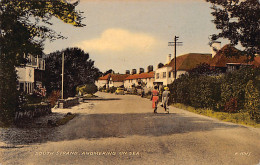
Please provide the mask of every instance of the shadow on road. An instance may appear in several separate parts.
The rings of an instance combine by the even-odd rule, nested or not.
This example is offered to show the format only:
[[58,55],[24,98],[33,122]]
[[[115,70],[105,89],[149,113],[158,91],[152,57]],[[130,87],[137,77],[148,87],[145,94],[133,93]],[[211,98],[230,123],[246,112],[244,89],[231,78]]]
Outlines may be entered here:
[[[23,130],[27,132],[26,136],[21,137],[18,132],[13,132],[11,138],[6,135],[2,135],[2,137],[7,143],[16,144],[41,143],[49,141],[55,141],[74,140],[82,138],[89,139],[95,139],[113,137],[118,137],[123,138],[129,136],[135,135],[146,136],[160,136],[186,133],[204,131],[210,131],[216,129],[230,129],[243,126],[236,125],[217,122],[213,121],[213,120],[196,117],[191,117],[185,116],[178,114],[167,114],[139,113],[134,114],[128,113],[130,114],[92,114],[79,116],[70,121],[67,125],[61,127],[40,129],[29,129]],[[31,132],[32,131],[37,131],[41,138],[35,138]]]
[[98,97],[96,98],[86,98],[82,99],[85,101],[86,100],[101,101],[109,101],[118,100],[122,100],[119,98],[102,98]]

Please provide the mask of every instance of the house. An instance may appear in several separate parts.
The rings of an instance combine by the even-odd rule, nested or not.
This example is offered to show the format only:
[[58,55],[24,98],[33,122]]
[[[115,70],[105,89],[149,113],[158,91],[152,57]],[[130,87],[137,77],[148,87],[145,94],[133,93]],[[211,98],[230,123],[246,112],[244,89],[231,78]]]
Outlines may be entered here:
[[108,87],[119,87],[124,86],[124,82],[125,78],[126,78],[130,75],[126,74],[111,74],[109,81]]
[[154,73],[153,68],[152,66],[148,66],[148,69],[146,73],[144,71],[141,67],[138,74],[134,74],[130,75],[129,76],[125,78],[124,83],[124,87],[128,89],[131,89],[133,87],[138,87],[138,86],[142,87],[145,91],[146,92],[152,89],[153,88],[154,78]]
[[120,74],[110,73],[106,75],[99,78],[95,83],[95,85],[99,88],[103,88],[103,87],[107,88],[112,87],[119,87],[124,85],[124,79],[130,75],[128,74]]
[[43,58],[35,57],[31,55],[29,55],[27,59],[28,61],[25,65],[20,67],[16,67],[18,78],[18,82],[19,82],[18,86],[18,90],[24,91],[25,92],[29,94],[34,94],[32,93],[36,91],[39,92],[43,95],[45,95],[46,90],[42,81],[44,77],[45,65],[45,61]]
[[[219,50],[218,51],[213,57],[210,63],[211,68],[218,69],[222,72],[224,73],[227,72],[231,72],[240,68],[244,66],[253,66],[257,67],[260,66],[260,57],[258,56],[257,55],[254,59],[254,61],[249,61],[248,57],[244,55],[242,55],[241,51],[232,46],[228,44],[227,44]],[[234,56],[226,57],[227,54],[240,55],[239,57]]]
[[103,87],[107,88],[108,86],[109,81],[110,77],[111,74],[107,74],[107,75],[100,77],[96,82],[95,80],[95,85],[99,88],[103,88]]
[[[211,59],[211,54],[194,53],[191,53],[187,54],[181,55],[176,58],[176,77],[177,79],[180,75],[184,74],[191,69],[192,69],[198,66],[199,64],[204,63],[209,63]],[[168,63],[167,63],[162,67],[160,68],[158,67],[155,72],[155,79],[154,84],[159,85],[159,86],[171,84],[175,79],[175,58],[171,59],[171,55],[168,55]]]

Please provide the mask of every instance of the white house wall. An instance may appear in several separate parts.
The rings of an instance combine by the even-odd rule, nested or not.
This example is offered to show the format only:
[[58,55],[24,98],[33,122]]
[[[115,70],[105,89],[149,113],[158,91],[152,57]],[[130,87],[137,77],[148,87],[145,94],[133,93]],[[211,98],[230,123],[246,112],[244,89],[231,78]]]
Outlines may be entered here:
[[97,80],[95,83],[95,85],[99,88],[100,88],[107,84],[107,80]]
[[[174,75],[174,71],[170,71],[172,70],[172,67],[162,67],[164,68],[160,68],[155,71],[155,82],[162,82],[164,86],[171,84],[174,80],[175,79]],[[179,78],[180,76],[181,75],[186,73],[186,71],[180,70],[179,70],[178,69],[176,78]],[[165,72],[166,73],[166,77],[163,77],[163,73]],[[159,74],[159,79],[157,76],[158,72]],[[169,71],[171,75],[169,78]]]
[[125,84],[122,82],[113,82],[113,87],[119,87]]
[[17,67],[16,70],[17,70],[18,80],[20,82],[28,82],[33,83],[34,81],[34,68],[30,67],[25,67],[21,68]]

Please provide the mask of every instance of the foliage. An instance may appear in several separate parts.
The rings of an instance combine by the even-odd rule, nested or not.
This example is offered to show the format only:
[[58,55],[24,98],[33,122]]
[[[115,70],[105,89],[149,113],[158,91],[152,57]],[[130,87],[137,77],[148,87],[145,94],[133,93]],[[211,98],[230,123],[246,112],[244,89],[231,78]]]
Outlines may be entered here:
[[107,71],[103,73],[103,76],[105,76],[105,75],[115,72],[111,69],[107,70]]
[[94,84],[86,84],[86,85],[78,87],[77,88],[76,90],[78,94],[80,90],[81,94],[93,94],[97,92],[98,90],[96,85]]
[[57,121],[55,125],[57,126],[64,125],[77,116],[76,114],[71,114],[69,113],[62,118]]
[[252,126],[260,128],[260,124],[256,122],[257,121],[251,119],[248,113],[244,112],[236,113],[218,112],[215,111],[210,109],[195,108],[190,106],[186,106],[182,104],[178,103],[177,103],[173,106],[182,109],[188,110],[188,111],[203,115],[219,119],[219,120],[236,123],[246,125]]
[[231,98],[236,98],[237,100],[237,105],[238,110],[242,110],[244,108],[245,100],[245,90],[247,82],[250,80],[256,81],[256,77],[260,74],[260,72],[259,68],[255,69],[254,69],[250,67],[243,67],[245,68],[241,68],[240,70],[229,73],[222,77],[221,82],[221,104],[222,108],[226,103],[230,101]]
[[238,110],[237,99],[235,98],[230,98],[229,101],[226,102],[224,109],[225,112],[234,113],[234,112],[238,112]]
[[62,0],[47,0],[43,1],[33,0],[1,0],[0,3],[0,40],[1,46],[0,51],[0,110],[1,108],[0,116],[1,120],[6,123],[12,123],[13,121],[15,111],[18,107],[18,97],[19,93],[16,89],[17,79],[15,67],[26,63],[26,58],[28,54],[37,55],[42,55],[43,43],[47,38],[53,40],[64,37],[56,33],[50,28],[45,25],[52,25],[51,20],[52,17],[56,17],[66,23],[81,27],[85,25],[81,24],[82,17],[79,12],[76,12],[74,4],[68,4]]
[[220,99],[219,94],[220,96],[220,84],[218,80],[218,79],[212,77],[206,76],[200,76],[191,80],[190,79],[189,89],[188,87],[190,94],[190,104],[195,107],[198,108],[202,108],[206,107],[209,108],[216,109],[216,106]]
[[[13,123],[14,115],[15,115],[15,111],[18,107],[18,101],[19,93],[16,88],[17,86],[17,77],[14,65],[12,65],[11,61],[6,59],[7,57],[1,54],[0,55],[0,119],[4,124],[8,125]],[[9,61],[10,63],[6,62]]]
[[61,51],[57,51],[53,53],[49,54],[48,58],[46,58],[46,81],[43,83],[46,85],[47,91],[60,90],[61,90],[62,83],[61,80],[62,80],[61,76],[62,70],[61,71],[62,65],[62,53],[64,53],[64,98],[76,96],[76,87],[85,84],[94,84],[95,80],[97,80],[100,75],[100,73],[99,69],[94,66],[94,60],[93,62],[90,58],[89,60],[89,54],[78,48],[68,48],[65,50]]
[[[246,86],[245,101],[245,108],[249,114],[251,118],[252,119],[258,122],[260,121],[260,90],[256,88],[256,86],[251,79],[247,84]],[[259,81],[256,82],[260,83]]]
[[220,73],[221,72],[217,69],[214,69],[210,68],[210,65],[206,63],[202,63],[198,65],[196,65],[198,66],[188,71],[188,74],[193,76],[204,75],[216,75]]
[[208,76],[201,74],[187,74],[183,75],[175,81],[170,85],[171,96],[175,103],[179,103],[196,108],[209,108],[216,111],[224,111],[230,113],[248,113],[253,120],[259,122],[259,112],[260,100],[259,96],[260,86],[260,79],[259,81],[260,73],[260,68],[244,67],[239,70],[232,72],[226,74],[221,76]]
[[174,100],[175,102],[182,103],[186,105],[190,105],[190,94],[189,90],[190,82],[189,75],[187,74],[183,74],[170,85],[169,84],[169,88],[171,92],[171,97],[173,97],[174,98],[169,100]]
[[50,95],[47,100],[50,102],[51,106],[52,107],[53,107],[57,104],[56,103],[60,97],[60,91],[59,90],[55,91],[56,90],[52,91]]
[[[236,45],[241,44],[245,49],[246,55],[250,56],[252,61],[256,53],[260,53],[260,36],[259,38],[260,30],[260,13],[259,15],[260,9],[260,4],[258,0],[248,0],[244,1],[234,0],[205,0],[208,2],[212,3],[212,7],[213,12],[211,13],[214,18],[213,22],[216,26],[216,28],[220,30],[220,33],[212,35],[211,39],[214,41],[220,38],[225,38],[229,39],[232,45]],[[235,54],[238,56],[240,54]]]

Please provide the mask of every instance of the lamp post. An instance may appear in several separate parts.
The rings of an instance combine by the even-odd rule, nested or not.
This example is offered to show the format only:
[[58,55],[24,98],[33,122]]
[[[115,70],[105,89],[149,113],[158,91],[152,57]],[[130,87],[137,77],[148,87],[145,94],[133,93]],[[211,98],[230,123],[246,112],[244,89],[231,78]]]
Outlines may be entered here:
[[64,51],[62,54],[62,92],[61,99],[64,99]]

